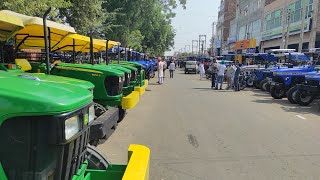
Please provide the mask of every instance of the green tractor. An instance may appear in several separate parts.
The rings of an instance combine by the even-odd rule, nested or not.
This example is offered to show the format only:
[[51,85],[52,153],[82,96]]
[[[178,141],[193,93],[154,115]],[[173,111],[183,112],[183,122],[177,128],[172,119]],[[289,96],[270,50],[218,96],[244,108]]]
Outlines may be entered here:
[[88,89],[72,85],[57,81],[43,81],[33,74],[27,75],[19,75],[15,73],[0,72],[0,83],[7,86],[0,86],[0,104],[4,104],[0,108],[0,139],[5,144],[0,151],[0,179],[3,180],[39,180],[43,179],[54,180],[109,180],[133,180],[147,180],[149,177],[149,170],[150,150],[146,147],[139,145],[131,145],[129,148],[128,165],[117,165],[111,164],[93,147],[88,145],[90,130],[90,126],[94,121],[95,114],[94,110],[93,95]]
[[[89,64],[84,65],[78,64],[69,64],[64,63],[52,64],[49,63],[49,52],[43,53],[41,50],[41,54],[45,54],[46,60],[41,62],[33,61],[28,61],[23,58],[18,58],[14,60],[16,64],[6,63],[2,63],[3,70],[15,72],[21,72],[21,70],[28,72],[45,72],[48,74],[52,74],[65,77],[69,77],[89,81],[95,85],[93,92],[94,96],[96,117],[95,124],[91,126],[90,144],[97,145],[104,141],[110,136],[117,126],[118,123],[124,118],[126,110],[134,107],[139,102],[139,95],[135,92],[132,93],[125,97],[123,97],[122,92],[124,77],[124,73],[115,69]],[[1,11],[8,16],[24,19],[23,20],[25,27],[12,33],[16,39],[16,49],[22,49],[36,48],[40,49],[44,47],[48,50],[52,49],[57,44],[68,36],[75,33],[73,28],[50,21],[43,20],[40,18],[32,17],[8,11]],[[48,36],[43,36],[48,33],[42,31],[42,30],[49,31]],[[15,64],[15,68],[11,67]]]

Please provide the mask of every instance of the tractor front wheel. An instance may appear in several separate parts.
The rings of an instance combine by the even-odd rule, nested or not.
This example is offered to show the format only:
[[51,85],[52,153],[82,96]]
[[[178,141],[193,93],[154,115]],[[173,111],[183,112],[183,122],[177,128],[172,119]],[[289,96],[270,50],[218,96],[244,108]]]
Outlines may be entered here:
[[267,85],[269,81],[270,80],[265,79],[261,81],[259,85],[260,89],[263,91],[267,91]]
[[93,146],[88,144],[87,148],[86,157],[87,161],[88,159],[88,169],[99,170],[106,170],[110,164],[104,156],[98,152],[97,148]]
[[271,96],[275,99],[281,99],[285,96],[285,92],[284,89],[280,88],[276,88],[274,85],[273,88],[272,86],[270,90]]
[[298,90],[296,86],[295,86],[293,87],[292,87],[288,90],[287,95],[288,100],[293,104],[297,104],[296,98],[296,94]]

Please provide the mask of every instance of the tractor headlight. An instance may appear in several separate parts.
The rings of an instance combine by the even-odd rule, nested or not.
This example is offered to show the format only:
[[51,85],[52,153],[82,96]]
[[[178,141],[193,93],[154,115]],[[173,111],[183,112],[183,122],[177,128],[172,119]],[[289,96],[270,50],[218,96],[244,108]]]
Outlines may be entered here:
[[287,76],[285,79],[286,81],[289,80],[290,77]]
[[94,120],[95,116],[95,111],[94,106],[91,106],[89,109],[89,116],[88,120],[89,118],[89,123]]
[[74,136],[76,134],[80,131],[80,120],[79,116],[74,116],[66,120],[65,121],[65,139],[67,140]]

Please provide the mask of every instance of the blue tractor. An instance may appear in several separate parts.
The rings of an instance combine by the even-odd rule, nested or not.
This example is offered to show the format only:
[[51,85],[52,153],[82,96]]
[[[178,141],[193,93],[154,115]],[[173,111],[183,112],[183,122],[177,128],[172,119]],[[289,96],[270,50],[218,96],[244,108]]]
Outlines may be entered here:
[[132,57],[131,61],[136,62],[142,65],[145,72],[146,79],[150,80],[150,78],[154,78],[155,76],[155,68],[154,70],[155,65],[154,62],[146,59],[146,55],[144,53],[140,53],[135,51],[132,51]]
[[295,94],[295,100],[299,105],[303,106],[307,106],[311,103],[312,103],[314,99],[320,96],[320,72],[315,72],[317,71],[308,73],[305,76],[305,83],[303,84],[299,84],[296,86],[297,90]]
[[283,69],[278,69],[273,71],[273,76],[272,81],[270,84],[270,90],[271,96],[275,99],[281,99],[287,96],[289,101],[293,103],[295,103],[294,96],[294,94],[297,90],[295,85],[303,83],[305,80],[305,75],[309,72],[315,71],[314,70],[314,66],[306,66],[304,67],[298,67],[292,68],[294,67]]

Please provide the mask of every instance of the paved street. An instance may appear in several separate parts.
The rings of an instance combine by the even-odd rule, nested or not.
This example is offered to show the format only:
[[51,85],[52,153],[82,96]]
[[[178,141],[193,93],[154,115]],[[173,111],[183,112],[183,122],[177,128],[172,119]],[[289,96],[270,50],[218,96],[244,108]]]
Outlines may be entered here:
[[142,97],[137,107],[129,111],[127,117],[119,126],[117,130],[107,142],[99,147],[112,163],[125,163],[127,159],[127,147],[132,143],[142,144],[151,148],[151,163],[150,176],[151,180],[184,180],[203,179],[210,180],[215,179],[219,180],[226,179],[241,179],[245,180],[252,179],[320,179],[320,112],[316,106],[308,107],[301,107],[291,104],[286,100],[273,100],[270,95],[257,90],[248,90],[239,92],[227,91],[214,91],[209,88],[210,84],[207,80],[199,81],[198,75],[184,75],[179,69],[175,74],[175,79],[166,78],[163,86],[156,85],[156,78],[151,81],[147,92]]

